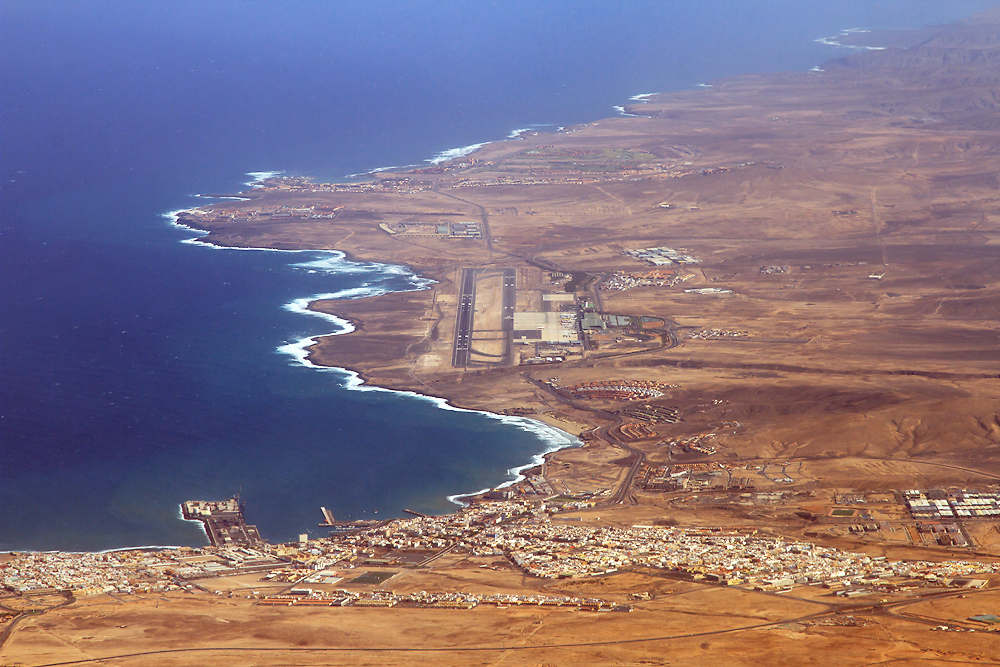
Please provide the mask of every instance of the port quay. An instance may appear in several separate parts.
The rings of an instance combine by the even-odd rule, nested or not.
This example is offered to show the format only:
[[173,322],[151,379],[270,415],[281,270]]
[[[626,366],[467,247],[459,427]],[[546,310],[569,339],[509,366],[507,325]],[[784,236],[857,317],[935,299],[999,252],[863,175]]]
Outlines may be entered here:
[[[398,571],[383,568],[426,568],[446,553],[466,554],[469,558],[502,559],[531,577],[554,579],[599,577],[623,571],[655,569],[682,579],[755,590],[783,592],[802,586],[820,586],[846,596],[921,587],[978,587],[986,582],[976,577],[1000,573],[1000,562],[893,560],[760,533],[752,529],[635,525],[624,527],[588,526],[559,514],[591,505],[586,502],[559,504],[520,500],[477,503],[454,514],[380,521],[331,522],[332,514],[324,512],[331,536],[273,545],[261,539],[255,528],[244,523],[238,498],[217,502],[185,502],[184,514],[203,521],[216,544],[206,547],[132,549],[100,553],[24,553],[0,565],[0,581],[7,590],[18,593],[61,592],[75,596],[142,593],[196,588],[214,592],[213,578],[237,575],[259,575],[261,581],[288,582],[284,591],[267,595],[250,592],[262,604],[296,604],[305,599],[329,605],[391,606],[401,602],[467,607],[487,601],[447,593],[396,597],[387,586]],[[375,584],[375,589],[351,593],[306,589],[310,582],[332,584],[348,577],[348,583]],[[573,598],[547,604],[603,609],[615,606],[599,601]],[[542,597],[530,602],[514,597],[496,604],[542,604]],[[358,576],[359,568],[378,568]]]

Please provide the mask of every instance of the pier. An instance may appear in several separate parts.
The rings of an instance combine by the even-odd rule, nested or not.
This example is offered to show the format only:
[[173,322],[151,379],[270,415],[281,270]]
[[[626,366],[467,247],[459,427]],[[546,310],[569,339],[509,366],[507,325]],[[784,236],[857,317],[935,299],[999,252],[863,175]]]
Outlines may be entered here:
[[201,521],[212,547],[249,547],[265,542],[260,536],[256,526],[246,524],[243,515],[243,507],[238,496],[224,501],[187,501],[182,504],[182,514],[185,519]]

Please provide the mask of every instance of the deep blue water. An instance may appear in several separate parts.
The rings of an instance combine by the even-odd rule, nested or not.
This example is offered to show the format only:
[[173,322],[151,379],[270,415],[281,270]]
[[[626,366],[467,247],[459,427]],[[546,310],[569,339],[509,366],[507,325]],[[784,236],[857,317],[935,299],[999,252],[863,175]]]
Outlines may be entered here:
[[432,512],[448,511],[447,495],[495,484],[547,445],[538,435],[482,415],[442,410],[425,400],[382,392],[347,391],[344,374],[307,369],[276,348],[336,328],[331,323],[282,308],[295,299],[356,288],[413,289],[421,282],[404,271],[334,262],[329,270],[294,265],[329,258],[328,254],[214,250],[179,242],[193,235],[169,226],[161,213],[200,204],[193,193],[237,191],[250,171],[276,170],[331,179],[381,166],[418,163],[450,148],[504,137],[515,128],[584,122],[603,118],[634,94],[678,89],[741,72],[806,69],[847,52],[813,41],[848,27],[911,27],[961,18],[994,2],[732,1],[599,3],[579,2],[222,2],[151,0],[142,3],[3,0],[0,11],[0,549],[93,549],[145,544],[202,544],[200,529],[177,519],[177,503],[190,498],[222,498],[241,490],[251,519],[273,541],[315,528],[321,504],[343,517],[398,516],[403,507]]

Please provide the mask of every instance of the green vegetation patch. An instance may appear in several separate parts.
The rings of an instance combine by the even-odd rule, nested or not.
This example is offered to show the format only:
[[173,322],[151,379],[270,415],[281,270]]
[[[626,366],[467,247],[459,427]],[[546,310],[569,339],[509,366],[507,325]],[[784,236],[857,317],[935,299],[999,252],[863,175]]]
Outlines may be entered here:
[[370,585],[378,585],[389,579],[397,573],[396,571],[368,571],[346,582],[349,584]]
[[1000,624],[1000,617],[993,615],[985,614],[987,615],[982,615],[972,616],[968,619],[988,624]]
[[564,284],[564,288],[566,292],[575,292],[584,288],[588,282],[594,279],[594,277],[582,272],[573,272],[569,281]]
[[851,509],[835,509],[831,511],[831,516],[842,517],[852,517],[856,514],[857,510]]

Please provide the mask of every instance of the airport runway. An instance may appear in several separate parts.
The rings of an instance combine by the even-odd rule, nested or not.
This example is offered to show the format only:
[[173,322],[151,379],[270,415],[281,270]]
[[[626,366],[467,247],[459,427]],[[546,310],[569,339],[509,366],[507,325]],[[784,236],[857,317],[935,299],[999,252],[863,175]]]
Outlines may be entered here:
[[463,269],[459,294],[452,365],[456,367],[466,367],[469,363],[475,306],[476,284],[477,269]]
[[502,331],[513,331],[513,325],[516,301],[516,269],[506,268],[503,271],[503,282]]
[[502,329],[504,337],[504,342],[502,364],[507,365],[513,364],[513,328],[516,303],[516,285],[517,269],[505,268],[503,274],[502,319]]

